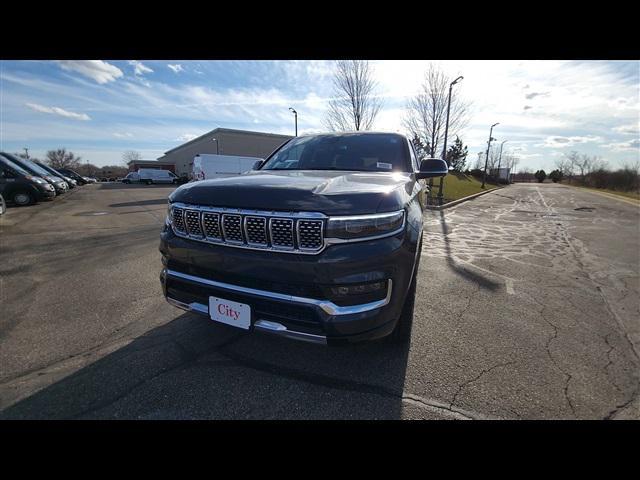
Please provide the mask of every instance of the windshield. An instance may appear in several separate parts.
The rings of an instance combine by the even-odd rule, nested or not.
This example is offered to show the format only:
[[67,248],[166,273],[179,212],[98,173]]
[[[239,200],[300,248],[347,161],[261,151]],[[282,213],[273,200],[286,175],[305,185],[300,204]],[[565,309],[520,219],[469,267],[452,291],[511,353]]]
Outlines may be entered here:
[[32,161],[28,159],[21,158],[17,158],[13,155],[8,154],[4,154],[5,156],[9,156],[10,159],[14,160],[14,162],[19,162],[24,165],[35,174],[41,176],[51,176],[51,173],[46,170]]
[[261,170],[335,170],[358,171],[411,171],[407,143],[404,137],[398,134],[356,133],[343,134],[310,136],[296,138],[287,143],[267,160]]
[[22,175],[29,175],[30,173],[25,170],[25,169],[13,162],[7,157],[3,154],[0,158],[2,163],[14,170],[16,172]]

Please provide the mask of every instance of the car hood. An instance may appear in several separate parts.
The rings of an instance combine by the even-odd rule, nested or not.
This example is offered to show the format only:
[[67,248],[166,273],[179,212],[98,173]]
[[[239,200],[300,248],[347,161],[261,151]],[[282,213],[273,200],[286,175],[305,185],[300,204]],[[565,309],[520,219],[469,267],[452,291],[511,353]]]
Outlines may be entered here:
[[171,202],[220,207],[283,211],[311,211],[324,213],[328,215],[348,215],[391,211],[403,208],[408,196],[412,195],[415,185],[415,177],[406,173],[284,170],[264,170],[231,177],[191,182],[176,189],[169,198]]
[[58,183],[62,183],[65,181],[61,178],[56,176],[50,175],[49,175],[45,177],[47,180],[53,183],[60,184]]

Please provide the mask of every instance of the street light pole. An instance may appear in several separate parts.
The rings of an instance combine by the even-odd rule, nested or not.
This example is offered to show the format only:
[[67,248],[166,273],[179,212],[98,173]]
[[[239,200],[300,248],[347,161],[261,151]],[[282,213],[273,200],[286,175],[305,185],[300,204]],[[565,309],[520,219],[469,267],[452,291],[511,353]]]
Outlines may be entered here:
[[289,109],[293,114],[294,112],[295,120],[295,135],[297,138],[298,133],[297,122],[297,111],[291,107],[289,107]]
[[23,150],[25,150],[25,154],[27,159],[29,159],[28,148],[24,147]]
[[[446,161],[447,144],[448,130],[449,126],[450,106],[451,101],[452,87],[457,83],[465,77],[460,76],[450,83],[448,99],[447,113],[446,120],[445,128],[444,145],[443,150],[442,159]],[[439,205],[442,205],[443,201],[443,187],[444,177],[441,177],[439,186],[438,197],[437,195]]]
[[485,163],[483,175],[483,181],[481,186],[484,190],[486,179],[486,173],[488,160],[490,145],[491,141],[495,139],[492,138],[492,133],[493,127],[494,127],[500,123],[496,123],[491,126],[487,150],[485,158]]
[[216,142],[216,154],[219,155],[219,144],[217,139],[215,138],[211,138],[213,139],[211,140]]
[[498,172],[498,182],[500,179],[500,175],[501,157],[504,143],[505,143],[508,141],[506,140],[501,143],[500,153],[499,155]]

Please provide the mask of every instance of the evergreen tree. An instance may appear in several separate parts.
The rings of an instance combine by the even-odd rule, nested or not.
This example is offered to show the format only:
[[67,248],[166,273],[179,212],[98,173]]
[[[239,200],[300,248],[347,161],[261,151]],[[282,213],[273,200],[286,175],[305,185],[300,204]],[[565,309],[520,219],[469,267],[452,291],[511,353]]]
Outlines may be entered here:
[[463,143],[459,137],[456,137],[454,144],[450,146],[447,152],[446,156],[446,160],[449,166],[453,168],[453,170],[459,172],[463,172],[465,168],[466,164],[466,158],[468,154],[468,147],[463,145]]
[[563,179],[561,178],[563,177],[562,172],[558,169],[556,169],[549,174],[549,178],[555,183],[556,183]]
[[423,160],[428,157],[428,145],[425,145],[417,134],[415,134],[412,140],[419,162]]

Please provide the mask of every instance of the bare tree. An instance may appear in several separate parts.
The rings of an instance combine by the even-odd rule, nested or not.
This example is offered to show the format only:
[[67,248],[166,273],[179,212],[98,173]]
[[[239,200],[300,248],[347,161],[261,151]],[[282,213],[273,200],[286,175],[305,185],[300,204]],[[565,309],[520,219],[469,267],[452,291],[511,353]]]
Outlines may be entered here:
[[573,177],[575,160],[574,162],[573,157],[574,153],[577,160],[577,152],[572,152],[572,153],[563,157],[558,157],[555,162],[555,166],[557,170],[559,170],[562,175],[562,177],[567,179],[570,184]]
[[373,77],[373,70],[370,66],[368,61],[355,60],[336,61],[336,70],[334,78],[334,98],[329,101],[329,108],[325,122],[327,128],[334,131],[370,130],[382,105],[380,98],[375,95],[376,83]]
[[504,167],[509,168],[512,173],[513,171],[519,163],[520,160],[518,156],[517,156],[511,152],[507,152],[509,153],[504,154],[502,160],[502,165],[504,165]]
[[128,150],[128,151],[123,152],[122,157],[123,163],[127,166],[129,162],[134,161],[138,161],[142,160],[142,155],[140,152],[132,150]]
[[478,152],[478,156],[474,164],[473,169],[478,170],[482,170],[484,167],[484,160],[485,152]]
[[[430,64],[420,91],[416,96],[410,99],[406,107],[406,113],[402,123],[412,136],[417,134],[426,146],[431,157],[438,156],[444,142],[445,127],[450,79],[435,64]],[[468,111],[469,105],[458,97],[453,89],[451,100],[449,127],[449,139],[458,135],[468,122]]]
[[47,163],[54,169],[63,168],[76,168],[80,165],[81,157],[77,156],[70,151],[66,151],[64,147],[63,148],[48,151],[46,155],[47,159]]

